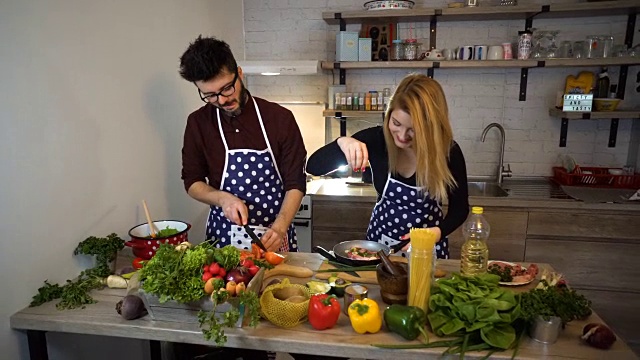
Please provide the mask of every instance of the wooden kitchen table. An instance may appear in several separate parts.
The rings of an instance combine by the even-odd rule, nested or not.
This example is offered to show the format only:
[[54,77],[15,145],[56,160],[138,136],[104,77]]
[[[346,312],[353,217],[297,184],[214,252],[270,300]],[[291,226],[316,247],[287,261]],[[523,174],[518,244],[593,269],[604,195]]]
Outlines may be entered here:
[[[115,305],[124,295],[124,290],[104,289],[95,293],[96,304],[87,305],[85,309],[57,310],[54,302],[31,308],[25,308],[10,317],[11,328],[27,331],[31,359],[48,359],[45,334],[49,331],[143,339],[150,340],[152,359],[160,359],[160,341],[212,345],[204,339],[197,323],[154,321],[147,316],[140,319],[127,321],[115,312]],[[404,339],[383,329],[379,333],[361,335],[354,332],[346,315],[341,314],[337,325],[332,330],[316,331],[307,323],[288,329],[279,328],[264,320],[256,329],[251,327],[226,329],[228,347],[266,350],[279,352],[300,353],[354,358],[407,360],[412,359],[439,359],[444,348],[404,350],[375,348],[369,344],[375,343],[396,344],[408,342]],[[638,359],[629,347],[619,338],[610,350],[600,350],[587,346],[579,339],[583,326],[590,322],[604,323],[595,313],[585,321],[573,321],[562,331],[557,342],[552,345],[545,345],[525,336],[522,341],[517,358],[536,359],[546,358],[563,359]],[[319,254],[292,253],[287,258],[287,263],[317,269],[323,260]],[[459,260],[438,260],[437,267],[447,271],[458,271]],[[377,286],[369,285],[369,297],[375,299],[383,307]],[[492,354],[492,358],[511,358],[512,350]],[[466,358],[481,358],[485,353],[467,353]],[[309,280],[291,278],[292,282],[304,283]],[[535,283],[517,289],[524,290],[534,287]],[[551,267],[539,263],[540,270]],[[438,339],[432,335],[431,341]]]

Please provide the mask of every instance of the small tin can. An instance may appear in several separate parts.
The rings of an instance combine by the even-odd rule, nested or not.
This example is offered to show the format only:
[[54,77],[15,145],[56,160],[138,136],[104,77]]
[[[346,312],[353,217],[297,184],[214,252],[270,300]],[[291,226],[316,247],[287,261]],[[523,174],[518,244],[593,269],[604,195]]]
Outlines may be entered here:
[[344,314],[348,315],[348,309],[351,304],[354,300],[361,300],[368,297],[368,288],[362,285],[358,284],[353,284],[346,287],[345,290],[344,301],[344,305],[343,310]]
[[518,60],[524,60],[529,59],[531,54],[532,42],[532,32],[527,30],[523,31],[519,31],[518,44]]

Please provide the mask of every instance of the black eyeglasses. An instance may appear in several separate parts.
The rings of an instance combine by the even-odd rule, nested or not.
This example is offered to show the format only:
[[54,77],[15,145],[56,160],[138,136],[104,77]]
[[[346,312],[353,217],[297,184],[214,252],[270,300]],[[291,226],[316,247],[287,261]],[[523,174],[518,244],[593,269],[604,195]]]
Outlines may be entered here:
[[219,96],[229,97],[235,93],[235,84],[237,80],[239,75],[236,69],[235,75],[232,82],[228,85],[224,87],[221,91],[217,93],[213,93],[205,96],[198,87],[199,95],[202,101],[206,103],[210,103],[218,101]]

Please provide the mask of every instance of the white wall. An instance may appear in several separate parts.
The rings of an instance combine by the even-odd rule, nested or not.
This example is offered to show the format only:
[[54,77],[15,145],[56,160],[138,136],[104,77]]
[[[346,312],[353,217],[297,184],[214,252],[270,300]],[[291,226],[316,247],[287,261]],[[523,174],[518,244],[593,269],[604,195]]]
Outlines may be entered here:
[[[608,148],[609,120],[573,121],[569,124],[567,147],[559,148],[560,119],[548,116],[548,109],[555,104],[556,91],[564,88],[565,78],[584,70],[599,72],[599,68],[542,68],[530,70],[526,102],[518,101],[520,69],[436,69],[434,78],[441,83],[447,96],[455,139],[460,143],[467,161],[468,173],[472,175],[490,175],[495,173],[499,148],[497,131],[490,131],[485,144],[479,141],[483,128],[491,122],[501,123],[506,128],[506,145],[505,162],[510,164],[515,176],[546,176],[551,174],[551,167],[558,162],[558,154],[572,154],[580,164],[594,166],[622,166],[628,161],[636,162],[628,153],[637,151],[637,142],[631,144],[631,119],[620,119],[616,148]],[[245,0],[246,59],[305,59],[335,60],[335,36],[340,26],[327,24],[322,18],[322,12],[339,9],[348,10],[362,9],[363,0],[317,0],[279,1]],[[439,22],[437,26],[437,48],[450,48],[468,44],[500,44],[507,41],[514,41],[518,31],[524,29],[524,20],[513,21]],[[253,77],[250,88],[254,94],[278,101],[327,101],[327,84],[338,83],[337,70],[333,75],[310,77]],[[583,40],[587,34],[612,34],[618,44],[623,42],[627,20],[626,15],[590,18],[533,20],[533,26],[545,30],[560,30],[558,44],[563,40]],[[410,70],[347,70],[347,92],[357,92],[394,88]],[[621,106],[632,108],[640,105],[640,96],[634,89],[639,85],[635,82],[640,66],[629,67],[626,96]],[[400,23],[401,35],[407,37],[409,25],[425,48],[429,46],[429,23]],[[381,122],[380,115],[366,119],[351,119],[347,121],[347,134]],[[450,0],[416,1],[416,7],[445,7]],[[326,136],[332,140],[339,135],[339,121],[328,119],[331,131]],[[521,3],[570,3],[576,0],[522,0]],[[618,82],[618,67],[611,67],[610,72],[612,84]],[[360,24],[347,24],[347,30],[360,31]],[[640,43],[640,34],[635,30],[634,44]],[[480,0],[481,6],[491,1]]]
[[[140,208],[142,198],[146,199],[155,218],[177,218],[194,224],[191,240],[202,241],[206,208],[187,197],[180,178],[182,135],[187,115],[202,104],[194,87],[178,76],[179,57],[196,35],[215,35],[229,42],[239,58],[243,58],[242,3],[222,0],[106,1],[80,1],[8,0],[0,6],[0,189],[0,274],[0,325],[0,348],[5,359],[26,359],[26,336],[9,328],[9,316],[28,304],[43,280],[62,282],[77,275],[85,264],[71,255],[75,246],[90,235],[104,236],[114,231],[125,239],[129,228],[143,221],[144,215]],[[105,358],[140,358],[142,342],[112,340],[116,346],[102,339],[86,344],[87,337],[53,336],[50,342],[52,359]],[[93,346],[104,351],[88,351]],[[113,349],[122,349],[122,354],[115,354]]]

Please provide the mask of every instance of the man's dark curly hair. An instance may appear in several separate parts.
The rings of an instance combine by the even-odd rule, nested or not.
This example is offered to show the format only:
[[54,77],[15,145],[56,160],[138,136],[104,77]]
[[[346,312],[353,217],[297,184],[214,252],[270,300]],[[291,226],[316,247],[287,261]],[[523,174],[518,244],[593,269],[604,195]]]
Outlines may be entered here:
[[203,38],[201,34],[188,48],[180,58],[180,75],[186,80],[190,82],[201,81],[207,81],[212,79],[225,71],[233,73],[237,68],[237,63],[228,44],[213,37],[209,37]]

